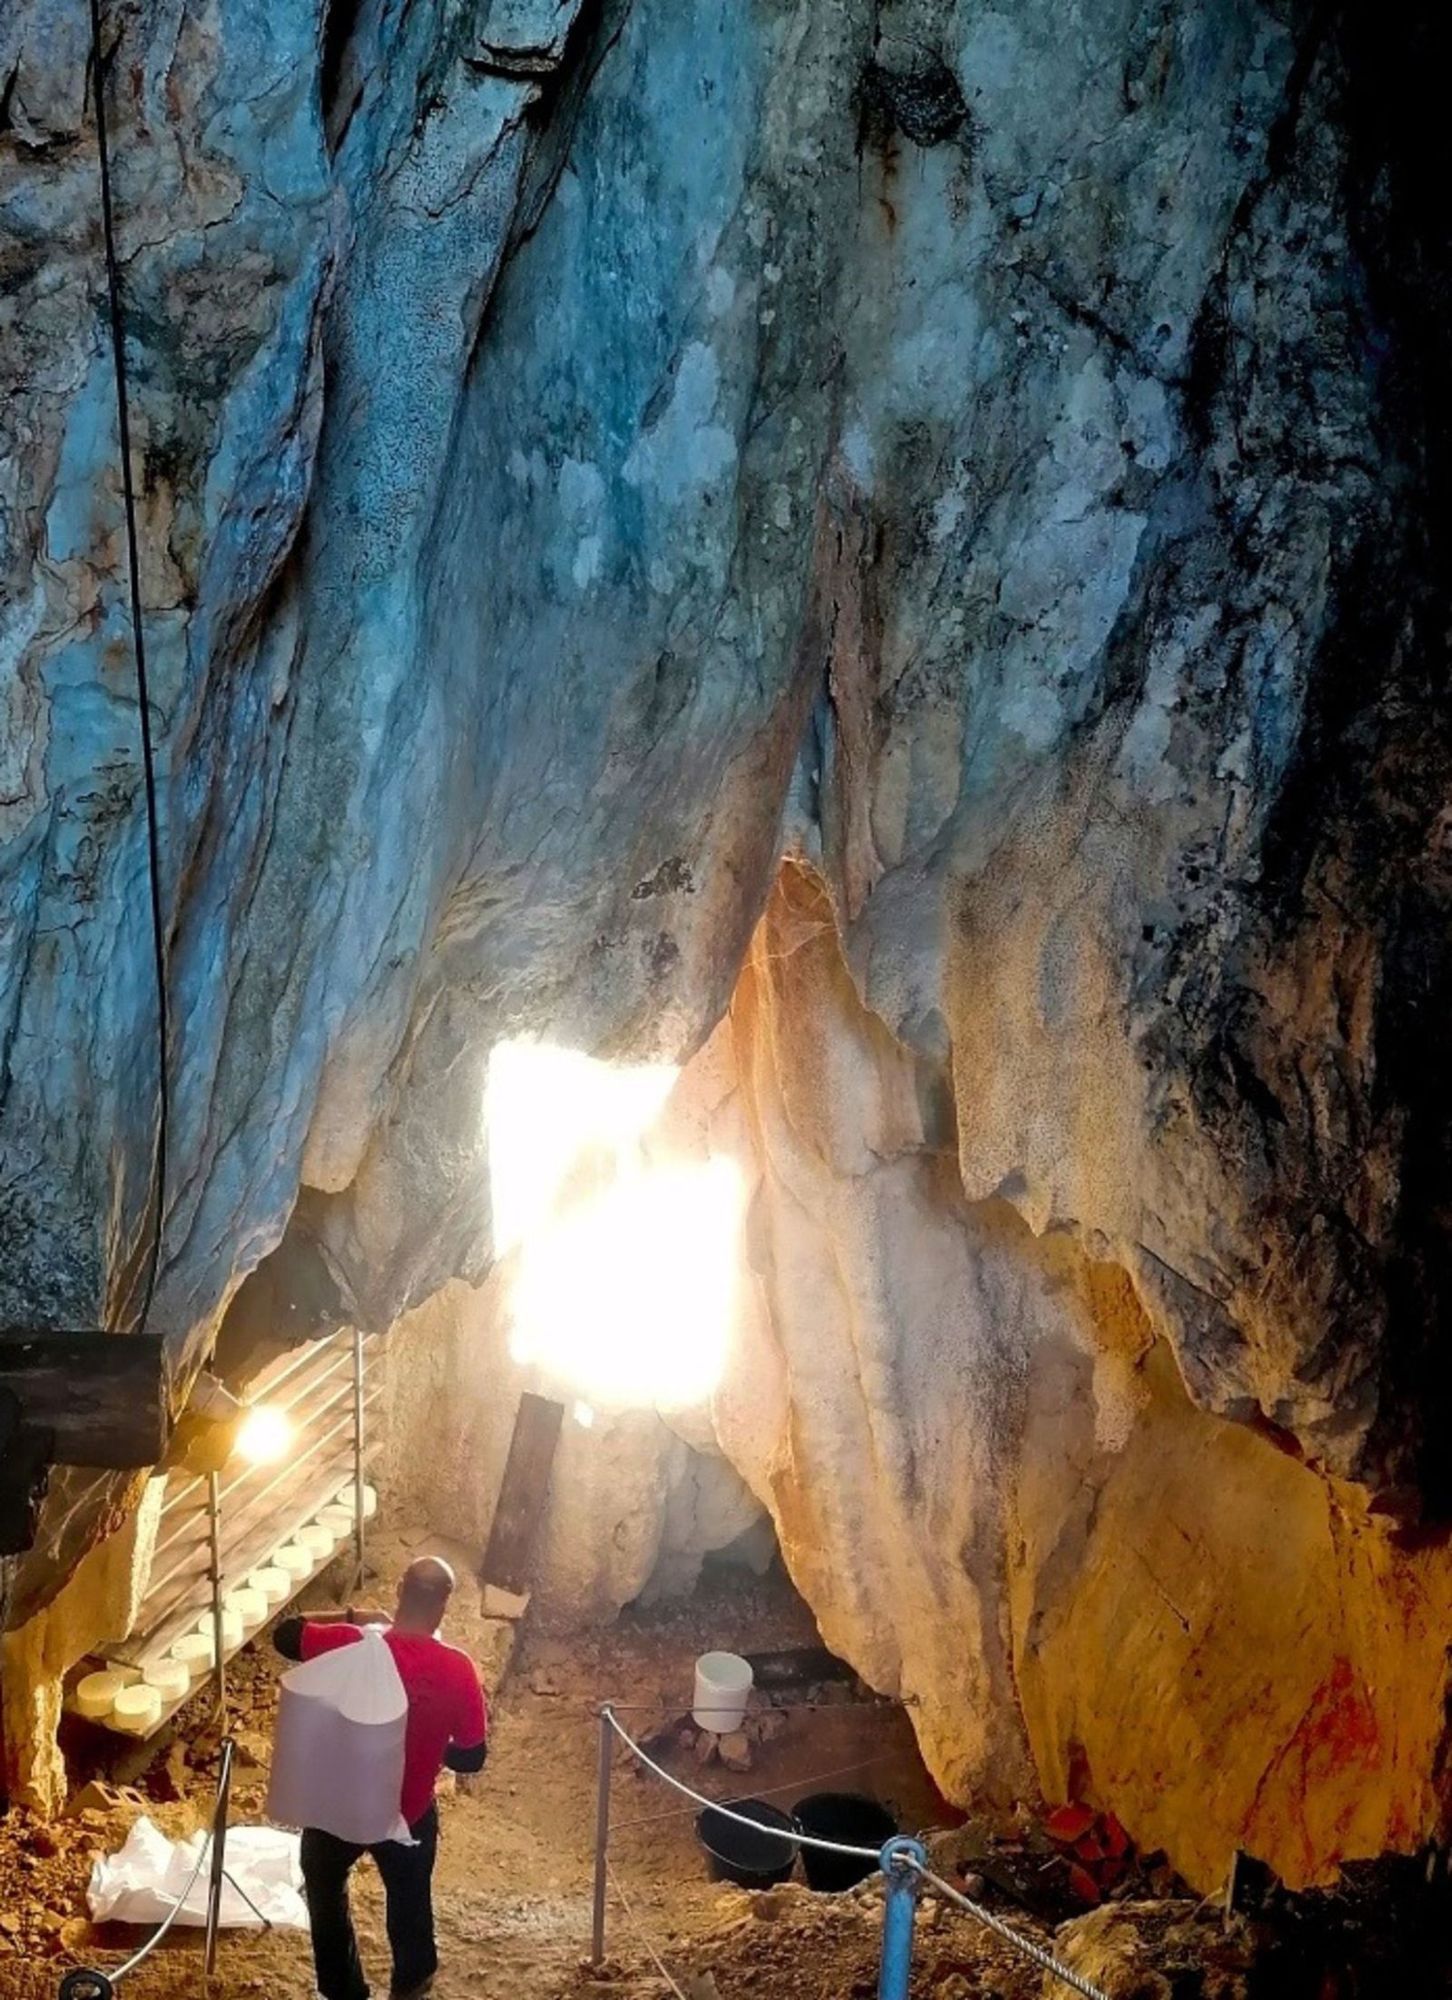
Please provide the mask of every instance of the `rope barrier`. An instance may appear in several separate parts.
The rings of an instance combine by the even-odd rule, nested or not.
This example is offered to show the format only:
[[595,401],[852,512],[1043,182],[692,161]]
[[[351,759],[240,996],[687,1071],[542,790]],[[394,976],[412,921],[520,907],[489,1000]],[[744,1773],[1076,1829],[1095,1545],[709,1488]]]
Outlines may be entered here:
[[[209,1854],[213,1857],[213,1870],[206,1911],[206,1977],[210,1979],[223,1880],[233,1881],[224,1868],[227,1810],[234,1750],[231,1738],[223,1740],[211,1821],[205,1829],[191,1874],[158,1927],[132,1955],[112,1971],[80,1966],[63,1975],[58,2000],[109,2000],[115,1988],[150,1956],[177,1920],[199,1878]],[[271,1927],[246,1894],[233,1882],[267,1929]]]
[[[601,1710],[602,1717],[637,1759],[669,1786],[704,1810],[709,1810],[760,1835],[762,1824],[698,1793],[677,1779],[647,1755],[622,1726],[607,1703]],[[790,1837],[797,1845],[853,1858],[869,1860],[875,1865],[880,1862],[880,1849],[834,1842],[795,1831]]]
[[1038,1944],[1007,1924],[994,1913],[971,1899],[924,1866],[917,1869],[924,1881],[948,1901],[957,1906],[1028,1959],[1088,2000],[1109,2000],[1104,1990],[1067,1966]]
[[179,1915],[198,1878],[212,1845],[213,1833],[210,1827],[204,1836],[192,1874],[170,1911],[152,1936],[123,1964],[105,1975],[114,1985],[134,1971],[160,1943]]
[[177,1919],[198,1879],[213,1842],[214,1828],[209,1827],[203,1839],[190,1877],[169,1911],[152,1935],[121,1966],[106,1970],[89,1967],[80,1967],[67,1972],[62,1978],[59,1990],[60,2000],[109,2000],[116,1987],[143,1963],[162,1941]]
[[607,1870],[611,1884],[639,1940],[662,1978],[679,2000],[686,2000],[686,1996],[668,1970],[641,1923],[630,1900],[621,1883],[612,1864],[607,1861]]
[[[1050,1952],[929,1870],[920,1860],[906,1859],[908,1864],[948,1902],[961,1909],[1030,1962],[1088,2000],[1109,2000],[1105,1991],[1060,1961]],[[674,1790],[700,1807],[759,1833],[762,1825],[695,1791],[650,1758],[621,1725],[608,1703],[600,1709],[601,1718],[641,1763]],[[870,1861],[880,1870],[882,1866],[882,1850],[829,1841],[797,1831],[791,1837],[801,1846]],[[605,1865],[612,1881],[616,1879],[607,1855]],[[662,1975],[674,1986],[657,1959]]]
[[[887,1760],[897,1754],[892,1751],[884,1751],[842,1767],[774,1786],[754,1788],[752,1796],[766,1798],[790,1792],[802,1793],[831,1779],[851,1775]],[[690,1804],[660,1812],[613,1822],[613,1830],[617,1833],[679,1816],[691,1810]]]

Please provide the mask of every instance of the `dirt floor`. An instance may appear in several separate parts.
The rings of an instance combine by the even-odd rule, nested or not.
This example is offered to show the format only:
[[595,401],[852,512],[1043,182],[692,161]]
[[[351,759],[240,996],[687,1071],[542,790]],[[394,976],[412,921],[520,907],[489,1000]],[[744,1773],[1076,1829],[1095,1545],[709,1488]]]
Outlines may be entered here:
[[[816,1788],[868,1791],[890,1805],[904,1829],[939,1829],[933,1851],[947,1870],[974,1833],[938,1795],[919,1760],[907,1714],[843,1680],[779,1692],[772,1740],[754,1745],[747,1775],[701,1764],[680,1725],[689,1706],[693,1658],[713,1645],[748,1652],[818,1644],[809,1615],[779,1573],[760,1583],[737,1574],[708,1582],[687,1604],[625,1616],[613,1630],[572,1638],[524,1630],[495,1712],[489,1763],[483,1775],[446,1795],[435,1895],[442,1963],[437,2000],[660,2000],[675,1990],[695,2000],[841,2000],[875,1993],[881,1922],[881,1887],[822,1897],[796,1885],[753,1895],[712,1880],[694,1833],[694,1810],[621,1752],[614,1763],[608,1961],[597,1973],[588,1966],[597,1754],[596,1703],[609,1696],[673,1771],[710,1797],[767,1796],[787,1805]],[[87,1923],[84,1892],[93,1855],[117,1844],[140,1809],[174,1835],[200,1824],[216,1766],[193,1717],[189,1726],[142,1771],[133,1752],[113,1765],[112,1779],[133,1778],[131,1793],[46,1828],[12,1814],[0,1831],[0,2000],[53,1997],[68,1966],[115,1966],[143,1935]],[[1057,1945],[1122,1997],[1224,2000],[1241,1992],[1239,1954],[1222,1942],[1217,1922],[1183,1903],[1123,1903],[1067,1926]],[[940,2000],[1030,2000],[1066,1990],[938,1899],[921,1909],[912,1994]],[[214,2000],[304,2000],[314,1992],[305,1935],[224,1933]],[[241,1655],[232,1676],[232,1726],[240,1748],[234,1818],[259,1820],[279,1663],[262,1644]],[[178,1931],[123,1986],[129,2000],[177,2000],[203,1991],[198,1933]],[[355,1875],[355,1908],[364,1960],[379,1994],[388,1986],[378,1878],[366,1862]],[[1003,1901],[998,1905],[1027,1935],[1052,1944],[1053,1932]],[[1173,1987],[1154,1965],[1185,1974]]]

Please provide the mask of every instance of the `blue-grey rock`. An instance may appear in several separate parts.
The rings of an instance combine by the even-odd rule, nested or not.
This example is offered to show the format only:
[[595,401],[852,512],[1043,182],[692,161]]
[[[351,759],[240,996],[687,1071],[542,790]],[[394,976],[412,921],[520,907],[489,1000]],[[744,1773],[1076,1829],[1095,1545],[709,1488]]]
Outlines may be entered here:
[[[483,1066],[500,1036],[534,1032],[605,1056],[689,1058],[723,1014],[784,857],[822,882],[858,998],[913,1063],[930,1183],[954,1155],[961,1199],[1120,1273],[1197,1410],[1248,1424],[1381,1509],[1446,1518],[1444,1311],[1448,1293],[1448,586],[1432,544],[1447,481],[1447,244],[1427,132],[1436,122],[1420,10],[1383,23],[1254,0],[1172,11],[1140,0],[701,0],[335,1],[137,0],[106,30],[146,614],[158,740],[173,1121],[154,1312],[179,1393],[213,1340],[240,1377],[269,1329],[392,1321],[492,1258]],[[84,36],[74,7],[20,0],[0,40],[0,1324],[129,1326],[140,1304],[157,1070],[138,736]],[[61,1481],[14,1615],[47,1595],[115,1494],[78,1475]],[[982,1686],[1010,1685],[992,1635]]]

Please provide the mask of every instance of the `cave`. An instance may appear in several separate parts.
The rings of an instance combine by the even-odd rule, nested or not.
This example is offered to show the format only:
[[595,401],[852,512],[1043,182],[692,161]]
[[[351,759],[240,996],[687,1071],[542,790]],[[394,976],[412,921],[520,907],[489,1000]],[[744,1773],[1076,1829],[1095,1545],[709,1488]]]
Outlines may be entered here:
[[[1431,6],[1346,0],[747,0],[275,0],[268,6],[11,0],[0,33],[0,1898],[1,2000],[127,1956],[87,1914],[86,1871],[145,1812],[182,1840],[234,1764],[239,1818],[264,1817],[281,1627],[387,1592],[420,1560],[453,1567],[452,1633],[490,1689],[499,1751],[443,1800],[441,2000],[472,1991],[728,2000],[873,1990],[891,1871],[837,1900],[776,1884],[742,1914],[639,1750],[714,1803],[882,1754],[895,1821],[1050,1956],[1114,2000],[1336,2000],[1443,1981],[1452,1819],[1452,1388],[1444,1330],[1452,1282],[1452,735],[1447,164]],[[1070,1990],[992,1929],[923,1891],[912,1990],[943,2000]],[[643,1678],[639,1739],[604,1758],[625,1798],[607,1958],[590,1939],[597,1708]],[[695,1652],[807,1660],[795,1693],[752,1683],[749,1732],[691,1720]],[[220,1993],[313,1991],[305,1938],[226,1933]],[[196,1960],[189,1922],[119,1989],[159,2000]]]

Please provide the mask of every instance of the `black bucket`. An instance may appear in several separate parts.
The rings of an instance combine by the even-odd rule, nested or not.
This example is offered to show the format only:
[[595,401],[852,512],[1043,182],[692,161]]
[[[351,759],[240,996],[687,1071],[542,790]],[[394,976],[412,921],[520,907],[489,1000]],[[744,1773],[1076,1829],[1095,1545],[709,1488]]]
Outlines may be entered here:
[[[862,1794],[826,1793],[811,1795],[797,1803],[793,1813],[801,1833],[877,1851],[900,1830],[892,1814],[878,1801]],[[876,1861],[828,1852],[805,1845],[801,1848],[808,1884],[814,1891],[838,1892],[850,1889],[873,1873]]]
[[756,1832],[727,1817],[722,1809],[706,1808],[696,1819],[697,1836],[709,1858],[713,1875],[749,1889],[765,1888],[787,1880],[793,1869],[797,1851],[795,1822],[787,1813],[762,1800],[748,1798],[723,1802],[726,1808],[758,1824],[764,1830]]

